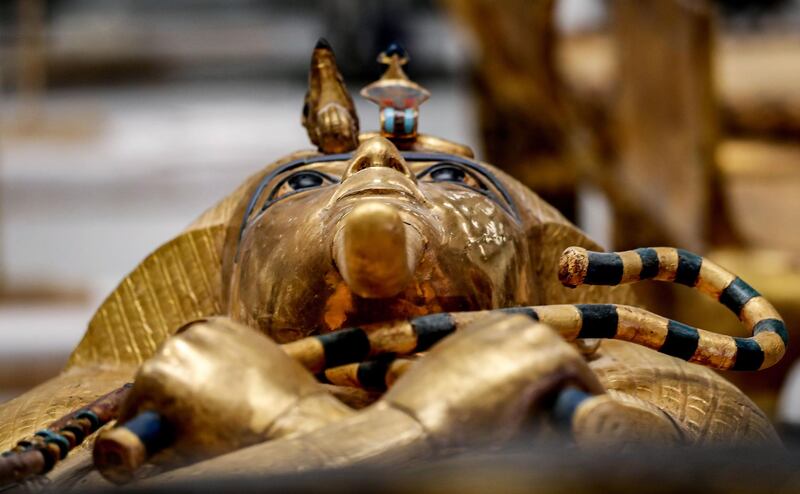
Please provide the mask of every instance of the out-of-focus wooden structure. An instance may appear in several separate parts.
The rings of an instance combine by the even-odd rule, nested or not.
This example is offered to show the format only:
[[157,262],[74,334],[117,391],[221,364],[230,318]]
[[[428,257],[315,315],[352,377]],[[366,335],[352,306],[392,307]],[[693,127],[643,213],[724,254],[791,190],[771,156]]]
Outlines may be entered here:
[[654,232],[625,220],[615,222],[614,244],[619,248],[628,248],[652,243],[654,234],[692,251],[704,251],[709,224],[710,186],[717,127],[712,85],[712,22],[709,5],[698,1],[696,9],[687,9],[684,4],[669,0],[650,2],[644,8],[640,2],[612,1],[613,35],[617,64],[618,94],[611,113],[617,128],[617,158],[614,171],[618,185],[631,191],[647,215],[661,219],[662,232]]
[[[699,251],[753,280],[754,286],[777,304],[791,330],[800,326],[800,293],[795,289],[800,272],[800,169],[800,47],[797,34],[770,32],[754,34],[724,33],[714,3],[704,0],[653,0],[646,2],[615,0],[609,3],[609,30],[559,38],[552,27],[554,2],[511,2],[502,6],[481,0],[453,0],[448,5],[474,34],[482,51],[476,76],[487,157],[516,175],[559,207],[574,200],[577,183],[583,180],[595,183],[605,192],[614,211],[613,249],[666,244]],[[683,320],[736,333],[736,322],[717,308],[690,299],[684,291],[655,288],[648,296],[659,309]],[[797,356],[792,350],[785,363],[770,371],[745,378],[728,374],[768,411],[792,359]],[[530,123],[536,118],[553,123],[554,139]],[[568,205],[563,211],[570,216],[574,210]],[[543,148],[553,151],[544,160]],[[559,180],[541,180],[556,175]]]
[[571,115],[556,65],[556,34],[553,22],[555,0],[508,0],[501,5],[491,0],[452,0],[447,3],[452,11],[472,32],[477,42],[479,61],[473,73],[475,90],[477,97],[480,129],[487,161],[498,163],[569,217],[574,216],[576,169],[570,143]]
[[42,0],[18,0],[17,4],[18,26],[17,60],[18,65],[16,86],[18,95],[21,103],[17,117],[19,126],[28,128],[36,126],[41,118],[41,98],[44,90],[46,77],[45,62],[44,17],[44,6]]
[[[658,219],[673,215],[672,221],[705,221],[706,227],[695,230],[708,256],[753,281],[754,286],[776,303],[795,339],[800,335],[800,293],[797,289],[800,272],[800,186],[800,87],[792,81],[800,80],[800,37],[791,33],[723,34],[715,26],[714,11],[707,11],[709,38],[685,31],[684,38],[659,45],[677,52],[694,42],[695,50],[707,50],[710,55],[705,61],[695,53],[695,79],[710,80],[711,93],[694,103],[694,117],[704,122],[706,133],[694,125],[697,136],[705,135],[707,147],[695,148],[709,169],[689,171],[699,182],[673,182],[677,198],[707,209],[705,215],[698,209],[694,218],[688,205],[661,210]],[[621,43],[618,25],[613,36],[596,35],[564,40],[560,48],[564,81],[575,100],[592,106],[593,128],[612,151],[610,169],[625,170],[624,158],[632,146],[641,146],[641,142],[631,144],[640,129],[625,131],[623,106],[626,64],[616,47]],[[690,299],[684,290],[654,290],[650,302],[670,306],[665,309],[677,318],[736,334],[735,320],[709,304]],[[794,345],[781,365],[757,375],[727,374],[767,410],[773,410],[776,394],[790,365],[799,355]],[[641,212],[617,208],[615,241],[625,245],[670,242],[684,246],[684,240],[635,221]],[[664,85],[686,90],[687,66],[666,63],[660,75]],[[652,93],[653,102],[639,101],[643,113],[665,107],[677,113],[682,100],[675,98],[675,88],[670,96],[659,98]],[[664,126],[661,143],[653,140],[651,152],[686,136],[686,128]],[[700,24],[707,22],[697,18],[699,10],[686,9],[686,3],[667,0],[651,4],[668,4],[685,10],[684,15]],[[657,157],[649,164],[651,180],[663,173]],[[630,8],[635,3],[620,0],[612,13],[618,23],[622,8]],[[683,168],[688,160],[697,163],[697,154],[688,152],[683,162],[671,164],[673,169]],[[597,123],[618,123],[598,129]],[[666,56],[654,49],[652,58]],[[639,67],[658,62],[649,59]],[[706,92],[695,87],[695,96]],[[660,21],[667,23],[668,16],[659,16]],[[695,194],[706,194],[703,202]],[[648,26],[651,35],[658,28]],[[704,190],[694,188],[699,183]]]

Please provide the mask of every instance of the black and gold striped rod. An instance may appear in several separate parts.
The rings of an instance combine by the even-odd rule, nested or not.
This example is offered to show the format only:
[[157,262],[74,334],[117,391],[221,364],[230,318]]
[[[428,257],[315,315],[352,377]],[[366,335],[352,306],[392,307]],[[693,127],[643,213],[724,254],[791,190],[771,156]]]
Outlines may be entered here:
[[[758,370],[772,366],[782,358],[788,342],[788,333],[780,316],[770,303],[744,281],[708,260],[683,250],[668,248],[641,249],[619,253],[596,253],[573,247],[565,251],[560,262],[560,279],[565,286],[574,287],[583,284],[599,284],[612,285],[650,279],[683,283],[715,298],[733,311],[753,336],[748,338],[733,337],[692,327],[636,307],[611,304],[556,305],[497,309],[502,312],[523,314],[557,329],[567,341],[586,338],[616,339],[639,344],[671,356],[721,370]],[[283,345],[283,349],[317,375],[329,368],[370,360],[382,354],[408,355],[424,351],[441,339],[467,324],[486,315],[488,311],[434,314],[384,325],[349,328],[323,335],[314,336]]]
[[597,285],[616,285],[649,279],[679,283],[696,289],[724,305],[738,317],[751,336],[747,338],[732,337],[694,328],[678,322],[667,320],[667,329],[662,328],[664,319],[657,316],[659,324],[650,325],[656,332],[642,341],[637,336],[628,340],[656,349],[664,353],[719,369],[758,370],[772,366],[782,358],[788,344],[788,332],[780,315],[770,303],[746,282],[708,259],[681,249],[663,247],[638,249],[616,253],[591,252],[579,247],[570,247],[560,256],[559,279],[565,286],[574,287],[582,284]]
[[461,313],[441,313],[418,317],[410,320],[360,327],[351,327],[320,335],[313,336],[282,345],[281,348],[291,357],[299,362],[311,372],[318,375],[329,369],[376,359],[385,355],[405,356],[426,351],[433,345],[470,321],[485,316],[489,311]]
[[413,359],[396,357],[392,354],[384,354],[375,359],[357,363],[353,363],[327,369],[317,375],[317,379],[322,383],[340,386],[359,388],[372,391],[384,391],[391,387],[397,379],[409,369],[414,363]]
[[[364,389],[372,391],[386,391],[406,372],[416,365],[416,360],[405,358],[398,358],[388,353],[373,360],[345,365],[328,369],[317,375],[319,381],[326,384]],[[592,394],[574,386],[570,385],[559,391],[549,412],[551,420],[559,429],[567,431],[571,429],[572,420],[577,409],[584,401],[592,397]]]
[[[671,356],[717,369],[758,370],[772,366],[784,356],[789,335],[780,316],[768,301],[741,279],[708,260],[684,250],[669,248],[649,248],[617,253],[599,253],[572,246],[563,253],[560,262],[559,278],[564,286],[575,287],[582,284],[613,285],[649,279],[681,283],[695,288],[719,301],[734,312],[753,336],[746,338],[738,338],[699,329],[660,316],[640,308],[623,305],[603,304],[554,305],[497,309],[501,312],[522,314],[553,327],[568,341],[587,338],[617,339],[645,346]],[[442,339],[468,324],[487,315],[490,311],[433,314],[387,324],[348,328],[282,345],[282,349],[325,382],[374,389],[384,389],[413,364],[410,360],[394,358],[423,352]],[[151,418],[140,414],[141,422],[157,432],[163,428],[158,413],[153,413]],[[98,441],[95,450],[96,465],[103,471],[105,457]],[[147,433],[147,437],[162,437],[162,433]]]

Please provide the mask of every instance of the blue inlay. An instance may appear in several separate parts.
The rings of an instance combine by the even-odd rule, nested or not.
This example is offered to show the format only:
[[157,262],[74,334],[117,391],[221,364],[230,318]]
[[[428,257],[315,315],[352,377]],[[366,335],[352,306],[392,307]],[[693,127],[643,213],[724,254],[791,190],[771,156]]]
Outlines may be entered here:
[[384,131],[390,134],[394,134],[395,118],[395,112],[394,108],[387,107],[382,110],[384,117]]
[[85,409],[78,412],[74,417],[79,420],[85,418],[89,420],[91,424],[91,430],[92,432],[99,428],[103,424],[98,416],[93,412],[87,409]]
[[755,371],[760,369],[765,357],[763,350],[757,341],[745,338],[735,338],[737,352],[732,370],[739,371]]
[[570,430],[575,413],[580,404],[591,397],[592,395],[574,386],[567,386],[559,392],[552,410],[552,413],[555,424],[560,428],[566,430]]
[[414,111],[411,107],[405,110],[404,119],[404,134],[410,134],[413,132],[415,125],[415,118]]
[[699,333],[697,329],[674,320],[669,320],[668,325],[668,332],[665,340],[658,352],[666,354],[684,360],[690,360],[695,353],[699,343]]
[[139,438],[150,455],[162,449],[171,442],[172,436],[172,431],[161,415],[153,411],[144,411],[122,425],[124,427]]
[[407,53],[404,47],[398,42],[392,42],[385,51],[385,55],[388,56],[398,55],[399,57],[403,58],[407,56]]
[[783,321],[778,319],[764,319],[755,324],[753,331],[753,336],[765,331],[774,332],[780,336],[785,346],[788,346],[789,340],[789,334]]
[[46,444],[54,443],[58,446],[60,454],[60,458],[63,459],[66,457],[70,449],[69,445],[69,441],[62,435],[47,429],[43,429],[35,433],[36,436],[40,436],[44,439]]
[[758,292],[745,282],[741,278],[737,277],[724,289],[719,298],[720,302],[731,310],[735,314],[739,316],[746,303],[752,298],[760,296]]

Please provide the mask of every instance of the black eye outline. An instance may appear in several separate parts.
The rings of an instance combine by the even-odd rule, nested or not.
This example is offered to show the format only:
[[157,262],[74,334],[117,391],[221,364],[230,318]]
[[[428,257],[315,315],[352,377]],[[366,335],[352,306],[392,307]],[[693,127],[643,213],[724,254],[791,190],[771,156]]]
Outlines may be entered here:
[[[489,191],[483,192],[477,189],[476,192],[481,193],[493,200],[507,213],[517,222],[521,221],[520,213],[514,200],[508,189],[504,185],[493,173],[477,161],[461,156],[444,153],[404,151],[402,155],[408,162],[421,161],[435,161],[440,163],[444,162],[453,163],[464,167],[478,174],[492,185],[493,191]],[[503,199],[500,199],[494,192],[498,192]],[[423,171],[420,176],[424,175],[425,171]]]
[[[461,182],[466,183],[464,181],[468,175],[465,171],[459,168],[453,166],[445,165],[446,166],[439,167],[429,172],[428,175],[433,181],[440,182]],[[447,172],[455,170],[456,172],[455,176],[448,177],[442,178],[436,175],[441,175],[440,172],[447,171]]]
[[490,190],[485,181],[479,175],[475,173],[469,168],[457,162],[446,161],[442,161],[424,170],[417,175],[417,179],[419,180],[434,173],[438,170],[449,168],[456,169],[462,172],[464,176],[468,176],[478,183],[480,187],[475,187],[462,181],[450,180],[437,180],[433,179],[432,182],[437,183],[451,183],[471,190],[487,197],[501,206],[504,210],[508,211],[507,207],[505,206],[500,198]]
[[[473,190],[489,192],[485,182],[468,168],[458,163],[450,161],[443,161],[429,167],[417,174],[417,181],[429,176],[433,182],[458,184]],[[436,172],[442,170],[457,170],[464,178],[469,177],[479,185],[477,189],[469,184],[461,180],[438,179],[433,176]]]
[[[494,174],[477,161],[457,155],[444,153],[428,152],[402,151],[402,154],[406,161],[429,162],[433,161],[455,163],[474,171],[485,177],[502,196],[502,201],[489,191],[486,195],[492,199],[517,222],[521,221],[518,208],[510,193]],[[278,167],[263,177],[255,188],[245,209],[239,231],[235,262],[238,262],[242,238],[247,227],[252,213],[266,186],[277,177],[286,172],[315,163],[327,163],[341,161],[349,161],[352,157],[352,153],[308,156],[290,161]],[[271,203],[267,200],[256,217],[265,211]],[[340,183],[339,179],[328,176],[335,183]],[[422,176],[426,172],[423,172],[417,176]],[[280,199],[271,201],[275,202]]]
[[[295,191],[311,188],[315,188],[321,186],[324,182],[325,179],[317,174],[308,172],[294,173],[286,182]],[[308,178],[312,178],[312,182],[308,182]]]
[[[276,202],[300,193],[340,183],[339,179],[331,175],[314,170],[299,170],[281,179],[271,190],[264,204],[260,209],[259,214]],[[281,188],[290,181],[304,175],[309,175],[317,177],[321,179],[319,184],[315,186],[306,187],[294,190],[281,196],[276,197]]]

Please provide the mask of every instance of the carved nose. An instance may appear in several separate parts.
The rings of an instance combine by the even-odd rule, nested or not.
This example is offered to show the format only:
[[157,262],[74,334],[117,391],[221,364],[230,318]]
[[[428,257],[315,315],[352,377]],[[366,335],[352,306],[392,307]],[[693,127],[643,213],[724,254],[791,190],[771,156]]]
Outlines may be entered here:
[[368,201],[358,205],[341,220],[340,228],[333,240],[333,257],[337,268],[343,279],[354,293],[365,298],[381,298],[392,297],[401,291],[409,284],[413,277],[425,245],[424,240],[416,229],[404,223],[401,216],[395,207],[378,201]]
[[389,168],[401,173],[416,183],[416,178],[410,170],[401,154],[392,142],[382,137],[374,137],[362,143],[356,151],[343,177],[343,180],[356,173],[368,168]]

